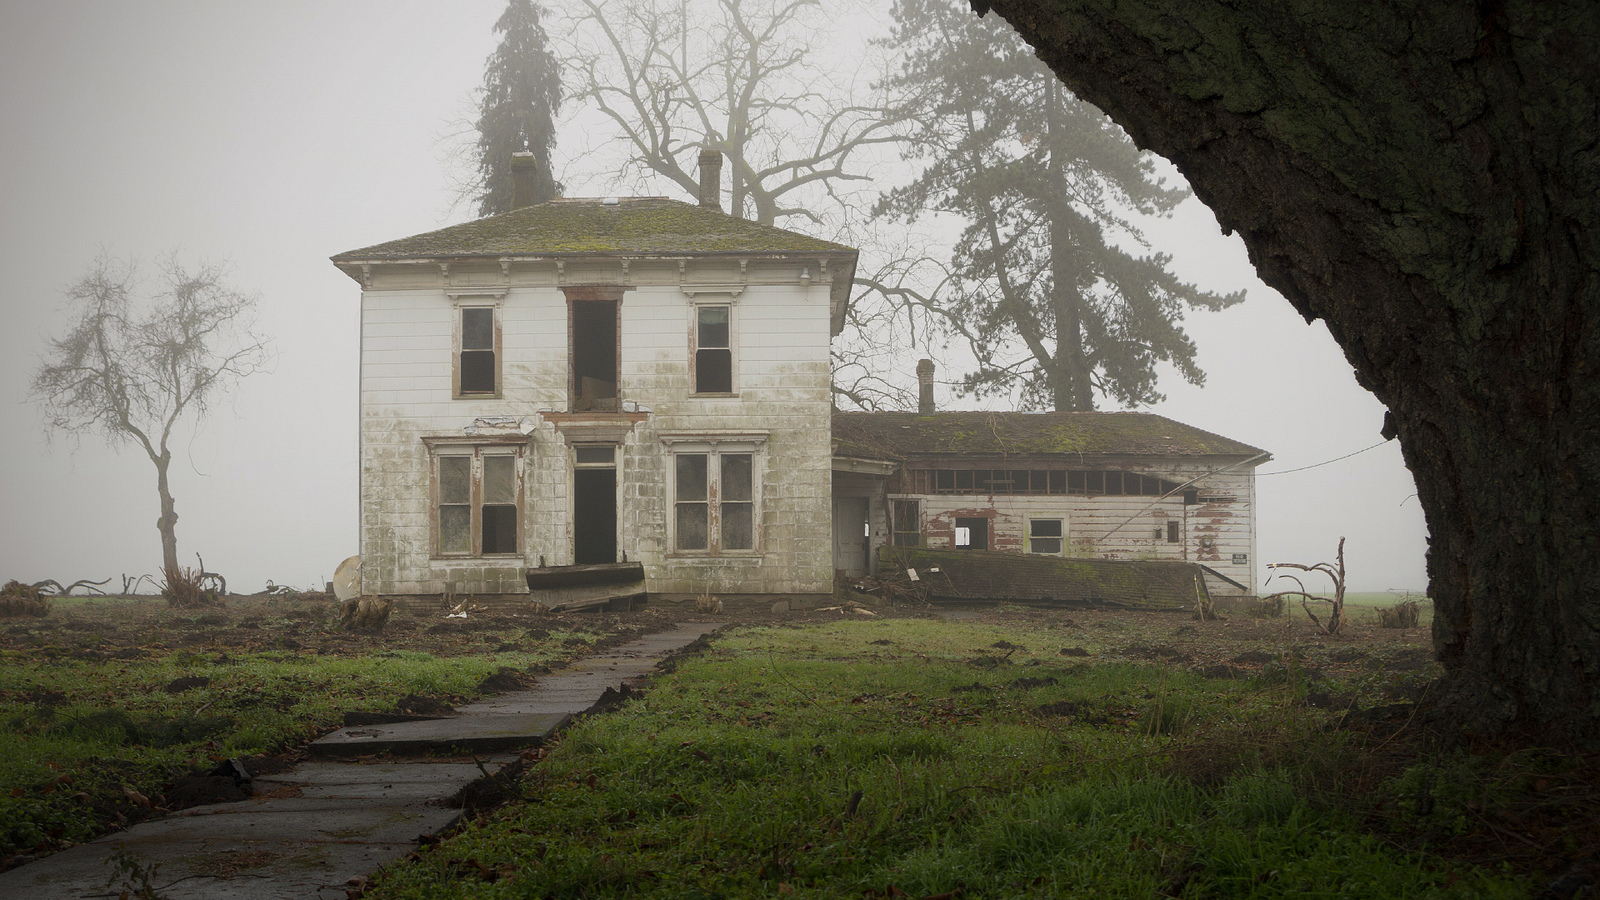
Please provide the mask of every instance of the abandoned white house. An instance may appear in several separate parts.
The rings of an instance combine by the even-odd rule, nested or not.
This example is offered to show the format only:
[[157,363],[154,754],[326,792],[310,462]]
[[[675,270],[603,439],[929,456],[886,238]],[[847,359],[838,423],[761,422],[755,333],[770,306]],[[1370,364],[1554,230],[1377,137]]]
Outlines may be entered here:
[[829,344],[842,327],[857,255],[850,247],[742,220],[719,209],[719,156],[703,153],[699,206],[656,197],[559,200],[334,256],[332,262],[361,285],[360,414],[360,592],[379,595],[525,594],[527,568],[638,561],[652,593],[823,593],[832,588]]
[[1157,415],[1133,412],[934,412],[926,388],[922,413],[838,412],[833,413],[836,558],[845,574],[867,573],[881,546],[987,550],[1108,559],[1177,560],[1199,563],[1236,584],[1212,584],[1226,592],[1256,594],[1255,467],[1271,457],[1262,450]]

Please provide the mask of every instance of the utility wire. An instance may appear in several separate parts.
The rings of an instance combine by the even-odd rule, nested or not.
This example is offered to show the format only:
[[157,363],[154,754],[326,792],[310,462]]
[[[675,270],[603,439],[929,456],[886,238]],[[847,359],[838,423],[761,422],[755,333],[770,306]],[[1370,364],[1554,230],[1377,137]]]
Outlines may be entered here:
[[1388,438],[1373,445],[1336,458],[1313,464],[1292,469],[1273,472],[1256,473],[1257,477],[1286,474],[1303,471],[1316,468],[1353,457],[1371,450],[1389,442]]

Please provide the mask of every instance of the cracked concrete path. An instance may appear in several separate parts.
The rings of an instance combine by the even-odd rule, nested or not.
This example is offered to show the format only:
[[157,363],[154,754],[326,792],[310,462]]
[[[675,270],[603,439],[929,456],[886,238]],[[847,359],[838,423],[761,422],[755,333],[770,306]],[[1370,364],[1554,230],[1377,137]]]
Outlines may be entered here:
[[[290,771],[256,779],[253,799],[182,810],[0,874],[0,897],[57,900],[117,897],[122,889],[136,895],[147,872],[150,886],[168,900],[344,900],[348,879],[369,873],[415,849],[418,836],[433,834],[452,825],[461,813],[443,804],[462,787],[516,759],[514,754],[482,755],[539,745],[577,715],[591,709],[607,689],[640,684],[665,657],[720,627],[721,623],[680,623],[669,629],[582,659],[540,679],[528,690],[502,694],[459,708],[455,716],[444,719],[342,728],[312,743],[310,751],[328,759],[305,763]],[[369,757],[378,753],[419,756],[426,752],[477,753],[483,768],[471,762]],[[139,864],[140,872],[115,872],[110,859],[120,848]]]

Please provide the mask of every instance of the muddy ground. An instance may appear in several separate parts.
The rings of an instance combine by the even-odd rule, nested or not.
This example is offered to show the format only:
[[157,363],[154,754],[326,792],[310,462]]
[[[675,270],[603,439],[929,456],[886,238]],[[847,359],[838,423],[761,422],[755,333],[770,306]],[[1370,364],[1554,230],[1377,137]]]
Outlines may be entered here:
[[1275,667],[1292,666],[1309,676],[1346,677],[1377,673],[1420,681],[1436,673],[1427,628],[1387,629],[1358,620],[1335,635],[1325,635],[1302,616],[1278,619],[1232,614],[1215,621],[1197,622],[1186,613],[972,605],[893,607],[883,604],[774,611],[771,600],[728,600],[714,613],[700,612],[693,602],[652,602],[630,612],[513,613],[469,608],[466,618],[447,617],[445,609],[417,614],[397,612],[382,629],[361,633],[337,629],[337,603],[325,595],[309,594],[288,598],[231,595],[220,608],[175,610],[156,598],[58,603],[47,617],[0,619],[0,649],[29,650],[84,660],[130,659],[160,649],[202,649],[220,653],[285,650],[354,657],[378,650],[409,650],[447,657],[479,652],[527,649],[553,632],[588,631],[604,634],[600,646],[623,642],[681,621],[717,621],[743,625],[799,624],[853,618],[936,617],[1021,624],[1043,629],[1060,652],[1140,661],[1193,670],[1211,677],[1247,677]]

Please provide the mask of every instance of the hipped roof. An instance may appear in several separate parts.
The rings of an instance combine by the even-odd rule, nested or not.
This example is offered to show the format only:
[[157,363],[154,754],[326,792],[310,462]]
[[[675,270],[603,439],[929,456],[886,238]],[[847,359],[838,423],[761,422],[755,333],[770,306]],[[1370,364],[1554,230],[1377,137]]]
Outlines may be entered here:
[[1154,414],[1137,412],[1058,412],[1036,413],[970,411],[923,414],[904,412],[835,412],[831,423],[836,455],[900,461],[908,458],[941,455],[1030,456],[1059,454],[1105,456],[1137,455],[1156,456],[1213,456],[1246,457],[1265,454],[1261,449]]
[[610,205],[598,198],[556,200],[434,231],[342,253],[331,258],[337,264],[427,259],[605,254],[646,255],[724,255],[856,254],[853,248],[782,229],[747,221],[716,209],[659,197],[622,198]]

